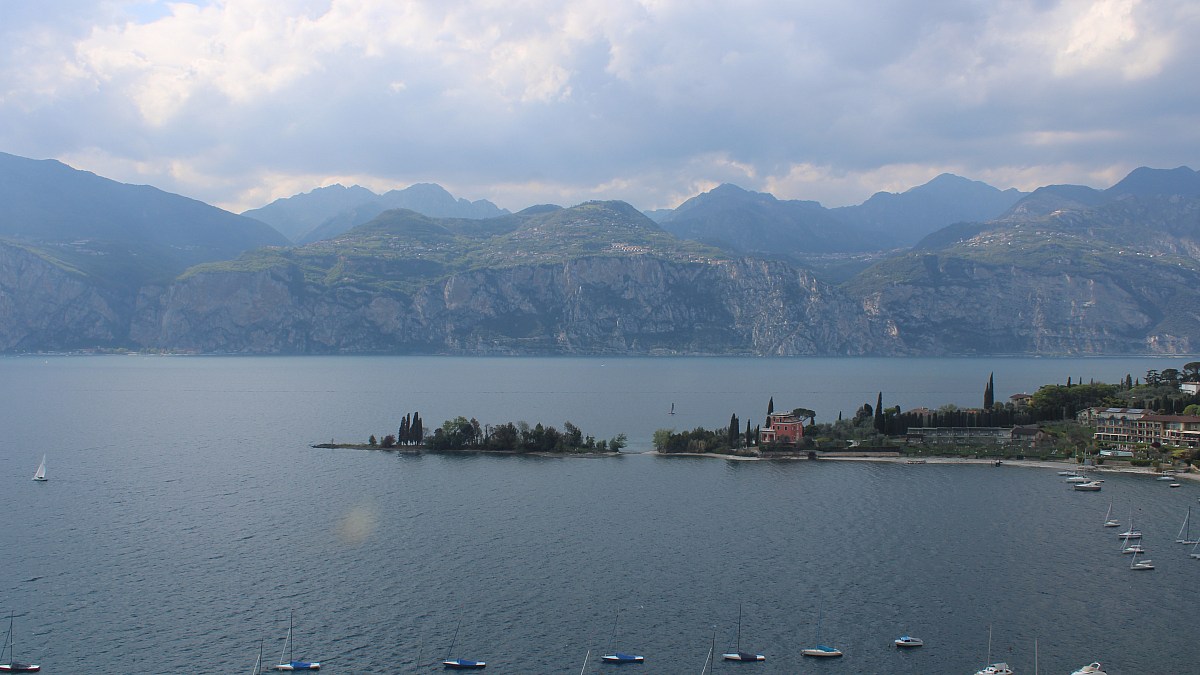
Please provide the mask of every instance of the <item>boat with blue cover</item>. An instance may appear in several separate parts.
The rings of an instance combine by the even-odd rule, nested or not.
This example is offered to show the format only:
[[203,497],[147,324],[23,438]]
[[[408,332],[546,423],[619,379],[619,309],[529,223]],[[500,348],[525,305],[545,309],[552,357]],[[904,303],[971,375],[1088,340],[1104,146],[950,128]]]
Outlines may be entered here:
[[922,639],[906,635],[904,635],[894,640],[894,646],[904,648],[920,647],[924,644]]
[[[618,651],[613,652],[601,656],[602,661],[608,663],[625,664],[644,663],[644,657],[640,655],[630,654]],[[619,607],[615,614],[614,621],[614,626],[611,641],[614,645],[616,642],[617,629],[619,622]]]
[[445,668],[450,669],[481,669],[486,667],[486,662],[459,658],[450,658],[454,648],[459,630],[461,627],[461,618],[457,625],[445,659],[442,663]]
[[283,650],[281,654],[280,662],[272,668],[278,671],[292,671],[319,670],[322,665],[318,662],[312,662],[300,660],[295,660],[292,655],[292,647],[293,613],[289,611],[289,627]]

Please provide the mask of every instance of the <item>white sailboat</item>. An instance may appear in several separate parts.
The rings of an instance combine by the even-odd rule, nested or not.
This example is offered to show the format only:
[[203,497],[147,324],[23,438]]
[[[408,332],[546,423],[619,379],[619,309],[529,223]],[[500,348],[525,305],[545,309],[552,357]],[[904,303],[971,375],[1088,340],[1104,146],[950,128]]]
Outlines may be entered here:
[[820,643],[820,630],[822,615],[819,609],[816,637],[818,643],[815,647],[801,650],[802,656],[823,657],[838,657],[843,656],[843,652],[836,648],[826,645]]
[[1129,537],[1125,537],[1121,546],[1121,552],[1124,554],[1129,554],[1144,553],[1145,549],[1138,542],[1132,541]]
[[722,655],[725,660],[738,661],[765,661],[765,655],[747,652],[743,652],[740,648],[740,639],[742,619],[742,608],[739,604],[739,611],[736,648],[733,652]]
[[486,667],[486,662],[459,658],[451,658],[461,624],[461,619],[458,620],[455,632],[447,652],[447,656],[442,662],[444,667],[450,669],[481,669]]
[[[989,663],[982,669],[976,672],[975,675],[1013,675],[1013,671],[1007,663],[1003,662]],[[990,661],[992,638],[992,629],[989,624],[989,632],[987,654],[986,661]]]
[[1119,522],[1111,517],[1112,509],[1114,500],[1110,499],[1110,503],[1107,510],[1104,522],[1104,527],[1119,527]]
[[1135,552],[1131,561],[1130,570],[1153,570],[1154,566],[1151,560],[1147,559],[1138,560],[1137,556],[1138,552]]
[[1190,518],[1191,508],[1189,505],[1185,519],[1177,536],[1176,542],[1185,545],[1196,545],[1199,540],[1193,540],[1190,533]]
[[322,665],[318,662],[297,661],[292,658],[292,645],[293,613],[289,611],[289,627],[283,650],[278,664],[274,666],[274,670],[283,671],[312,670],[319,670]]
[[1084,666],[1072,672],[1071,675],[1106,675],[1101,664],[1098,662],[1094,662]]
[[1140,539],[1143,533],[1133,528],[1133,519],[1132,515],[1133,511],[1131,507],[1130,511],[1129,528],[1127,531],[1118,533],[1117,537],[1125,539]]
[[46,472],[46,456],[44,455],[32,479],[33,481],[43,482],[47,481]]
[[15,612],[10,612],[10,627],[5,642],[4,648],[0,650],[0,661],[4,660],[5,652],[7,652],[8,658],[8,662],[0,664],[0,672],[40,672],[40,665],[33,664],[21,663],[15,660],[14,647],[14,638],[13,627]]
[[1189,554],[1189,557],[1196,559],[1200,559],[1200,541],[1195,545],[1194,545],[1192,550]]

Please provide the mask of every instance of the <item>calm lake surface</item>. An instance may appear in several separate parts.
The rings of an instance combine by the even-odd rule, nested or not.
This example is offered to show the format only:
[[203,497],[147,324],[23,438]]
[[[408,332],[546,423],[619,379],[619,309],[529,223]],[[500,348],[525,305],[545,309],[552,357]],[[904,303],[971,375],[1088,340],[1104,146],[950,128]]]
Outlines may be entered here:
[[[1200,483],[1173,489],[1146,477],[1108,475],[1102,493],[1073,492],[1048,469],[819,461],[742,462],[643,455],[654,429],[724,426],[732,413],[758,423],[772,395],[777,409],[810,407],[826,422],[882,395],[886,406],[979,405],[989,372],[995,372],[996,399],[1069,378],[1108,381],[1183,364],[1190,359],[580,359],[406,357],[254,358],[110,356],[0,358],[0,487],[4,495],[0,611],[16,610],[16,659],[42,663],[44,673],[246,673],[264,639],[265,662],[276,663],[293,609],[295,657],[322,661],[326,674],[435,672],[461,622],[453,656],[488,661],[487,673],[578,673],[591,649],[587,672],[699,673],[715,634],[718,651],[734,647],[739,606],[743,607],[742,647],[766,654],[764,664],[715,664],[717,673],[972,673],[984,664],[992,625],[992,661],[1007,660],[1020,674],[1033,673],[1036,639],[1040,673],[1066,673],[1096,659],[1112,674],[1196,672],[1199,563],[1174,541],[1189,505],[1199,506]],[[459,414],[490,424],[522,420],[560,426],[567,419],[594,436],[628,435],[630,455],[605,459],[411,455],[309,448],[310,443],[394,433],[403,414],[416,410],[429,428]],[[1133,573],[1113,529],[1100,527],[1110,500],[1124,526],[1132,515],[1157,570]],[[847,655],[831,662],[801,658],[799,650],[816,643],[820,613],[820,641],[840,647]],[[646,655],[643,666],[601,666],[598,654],[614,649]],[[890,641],[906,632],[926,639],[925,648],[900,653]],[[50,481],[29,480],[44,452]]]

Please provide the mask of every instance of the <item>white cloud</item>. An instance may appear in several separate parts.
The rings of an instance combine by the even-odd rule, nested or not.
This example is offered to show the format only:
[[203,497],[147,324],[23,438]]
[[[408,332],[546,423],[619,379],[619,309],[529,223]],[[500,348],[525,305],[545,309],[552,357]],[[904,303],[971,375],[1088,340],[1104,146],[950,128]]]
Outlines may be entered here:
[[18,0],[0,10],[0,149],[40,157],[74,158],[84,168],[242,209],[334,176],[381,188],[433,180],[468,198],[488,198],[511,209],[539,202],[571,203],[593,198],[623,198],[645,208],[671,206],[721,181],[832,205],[859,202],[879,190],[902,191],[947,170],[1005,187],[1061,169],[1050,183],[1109,176],[1141,165],[1174,166],[1191,162],[1197,131],[1200,7],[1190,0],[925,0],[882,0],[865,7],[813,1],[551,0],[216,0],[192,4],[180,2],[36,3]]

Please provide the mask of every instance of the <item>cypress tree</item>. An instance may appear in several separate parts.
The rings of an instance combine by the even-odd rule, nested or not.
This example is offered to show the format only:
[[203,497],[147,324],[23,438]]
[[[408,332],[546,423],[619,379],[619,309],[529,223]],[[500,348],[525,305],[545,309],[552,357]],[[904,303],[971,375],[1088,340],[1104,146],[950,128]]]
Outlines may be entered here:
[[985,388],[983,404],[984,409],[990,409],[994,403],[994,386],[993,379],[994,373],[991,373]]
[[730,423],[727,434],[728,442],[731,449],[736,449],[738,446],[738,435],[740,428],[740,423],[735,412],[731,417]]
[[874,428],[881,434],[885,432],[885,418],[882,406],[882,392],[878,393],[874,414]]
[[748,418],[745,431],[745,447],[751,447],[754,443],[754,439],[752,435],[751,423]]
[[420,444],[423,440],[423,425],[418,413],[414,411],[412,414],[411,437],[412,444]]

